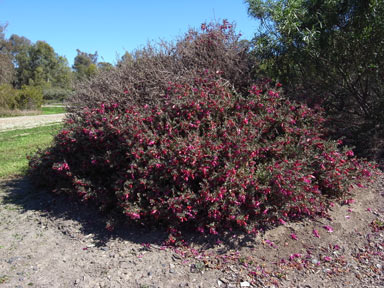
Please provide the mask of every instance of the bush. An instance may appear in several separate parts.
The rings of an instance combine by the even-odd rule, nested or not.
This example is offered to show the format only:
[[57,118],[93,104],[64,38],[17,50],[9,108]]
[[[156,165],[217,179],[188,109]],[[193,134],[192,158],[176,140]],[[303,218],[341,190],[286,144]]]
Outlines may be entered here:
[[[30,174],[36,183],[54,189],[59,193],[65,192],[85,200],[93,200],[105,210],[123,214],[134,221],[150,225],[165,225],[172,233],[170,242],[176,241],[172,238],[185,228],[213,234],[239,228],[251,231],[288,221],[325,214],[330,199],[347,197],[350,186],[371,174],[369,165],[359,163],[353,156],[352,150],[338,150],[338,142],[324,140],[321,114],[305,106],[292,103],[281,96],[279,91],[262,86],[253,86],[246,98],[230,89],[224,80],[215,75],[206,74],[189,84],[169,83],[166,95],[158,95],[159,100],[156,106],[133,101],[122,106],[118,103],[102,103],[97,107],[85,109],[69,116],[64,128],[55,138],[53,146],[38,153],[30,161]],[[127,96],[123,89],[121,96]]]
[[41,88],[39,87],[24,85],[21,90],[18,91],[18,94],[16,99],[17,103],[17,108],[22,109],[39,109],[43,103],[43,93]]
[[3,84],[1,85],[0,86],[0,108],[7,109],[16,109],[17,107],[17,90],[13,88],[10,84]]
[[59,102],[63,102],[67,99],[72,95],[73,91],[67,89],[56,87],[52,87],[43,90],[43,99],[46,100]]
[[[165,94],[169,82],[186,83],[193,84],[193,80],[204,70],[216,73],[228,81],[228,85],[233,85],[239,91],[246,93],[251,82],[250,68],[247,50],[239,40],[240,35],[236,34],[232,24],[225,21],[221,24],[202,24],[200,32],[191,30],[174,44],[163,42],[156,47],[150,45],[134,52],[132,57],[128,57],[120,63],[117,68],[110,71],[102,71],[90,80],[79,83],[74,96],[70,100],[69,111],[75,113],[85,107],[95,108],[102,103],[118,103],[124,106],[133,101],[143,104],[154,104]],[[127,91],[122,96],[121,91]]]

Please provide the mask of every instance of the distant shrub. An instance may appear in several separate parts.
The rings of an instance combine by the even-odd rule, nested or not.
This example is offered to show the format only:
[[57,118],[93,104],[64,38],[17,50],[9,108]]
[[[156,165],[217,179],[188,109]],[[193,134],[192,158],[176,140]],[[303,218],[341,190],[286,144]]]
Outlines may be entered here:
[[17,108],[20,109],[39,109],[43,103],[43,95],[42,88],[33,86],[24,85],[20,90],[18,90],[16,101],[17,101]]
[[[30,174],[36,183],[54,189],[58,193],[68,193],[86,200],[92,199],[105,210],[123,214],[134,221],[150,225],[165,225],[172,234],[169,240],[172,244],[183,228],[191,228],[204,233],[216,233],[240,228],[250,232],[266,226],[276,225],[288,221],[325,214],[330,199],[347,197],[350,186],[371,175],[370,166],[356,161],[351,150],[338,150],[338,142],[325,140],[323,136],[322,115],[303,105],[295,104],[281,96],[279,91],[265,86],[253,86],[245,97],[228,87],[227,81],[208,73],[187,83],[169,83],[165,94],[159,94],[157,105],[152,105],[133,100],[122,105],[114,102],[99,103],[97,107],[85,108],[69,116],[63,130],[55,137],[53,146],[36,154],[30,161]],[[129,92],[121,89],[120,96],[125,98]]]
[[17,90],[12,87],[12,85],[8,84],[4,84],[0,85],[0,108],[7,109],[13,109],[17,108],[18,105],[17,100]]
[[43,89],[43,98],[44,100],[53,101],[62,102],[65,100],[70,98],[70,97],[73,93],[74,92],[70,90],[57,87],[53,87],[49,88]]

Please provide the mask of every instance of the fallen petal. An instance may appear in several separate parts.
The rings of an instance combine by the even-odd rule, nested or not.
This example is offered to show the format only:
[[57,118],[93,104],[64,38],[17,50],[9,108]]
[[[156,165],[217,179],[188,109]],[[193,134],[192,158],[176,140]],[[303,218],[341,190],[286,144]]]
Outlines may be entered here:
[[334,231],[332,227],[327,225],[322,227],[327,230],[327,231],[331,233],[332,232]]

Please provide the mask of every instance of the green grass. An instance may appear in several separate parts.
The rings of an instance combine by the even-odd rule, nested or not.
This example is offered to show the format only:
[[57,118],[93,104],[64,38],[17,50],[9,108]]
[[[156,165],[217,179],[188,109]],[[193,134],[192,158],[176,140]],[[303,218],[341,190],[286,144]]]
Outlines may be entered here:
[[50,114],[55,114],[64,113],[66,112],[65,107],[42,107],[42,113],[43,115]]
[[26,173],[25,172],[28,165],[28,160],[26,159],[26,155],[36,152],[38,148],[43,148],[48,146],[51,142],[55,134],[62,128],[62,124],[56,124],[54,125],[44,126],[28,129],[22,129],[0,132],[0,178]]
[[65,112],[65,107],[59,106],[55,107],[43,107],[42,106],[41,111],[43,115],[50,114],[54,114],[65,113],[66,111]]

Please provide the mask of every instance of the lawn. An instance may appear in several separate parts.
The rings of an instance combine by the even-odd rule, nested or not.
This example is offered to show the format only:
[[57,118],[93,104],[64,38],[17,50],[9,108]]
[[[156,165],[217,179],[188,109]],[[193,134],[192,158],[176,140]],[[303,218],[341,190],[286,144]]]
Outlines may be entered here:
[[64,113],[66,112],[65,107],[61,106],[56,106],[58,107],[42,107],[42,113],[43,115],[50,114],[55,114]]
[[39,148],[47,147],[52,141],[53,137],[61,128],[63,124],[53,124],[55,125],[43,126],[34,128],[13,130],[11,131],[0,132],[0,178],[2,178],[14,175],[25,173],[28,163],[25,155],[33,153]]

